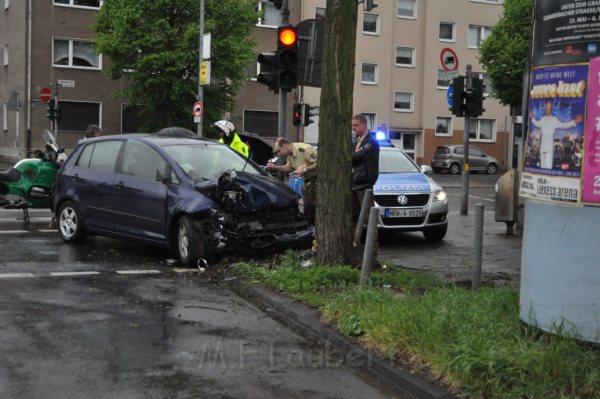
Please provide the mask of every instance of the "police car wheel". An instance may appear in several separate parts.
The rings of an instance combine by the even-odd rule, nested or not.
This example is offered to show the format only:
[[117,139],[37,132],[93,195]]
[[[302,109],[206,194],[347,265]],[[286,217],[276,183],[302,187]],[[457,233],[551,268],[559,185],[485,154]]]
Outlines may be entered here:
[[439,227],[435,227],[424,230],[423,233],[427,241],[439,241],[443,240],[447,232],[447,225],[446,225]]
[[199,259],[204,256],[205,250],[205,244],[203,235],[196,229],[192,220],[189,216],[184,215],[179,220],[176,232],[176,248],[181,262],[186,266],[196,267]]

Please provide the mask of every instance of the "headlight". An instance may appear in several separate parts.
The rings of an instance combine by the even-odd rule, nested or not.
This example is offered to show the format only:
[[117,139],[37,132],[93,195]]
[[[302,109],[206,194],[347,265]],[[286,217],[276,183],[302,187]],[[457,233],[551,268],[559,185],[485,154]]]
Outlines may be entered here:
[[447,200],[447,195],[444,190],[439,190],[434,192],[434,202],[446,202]]

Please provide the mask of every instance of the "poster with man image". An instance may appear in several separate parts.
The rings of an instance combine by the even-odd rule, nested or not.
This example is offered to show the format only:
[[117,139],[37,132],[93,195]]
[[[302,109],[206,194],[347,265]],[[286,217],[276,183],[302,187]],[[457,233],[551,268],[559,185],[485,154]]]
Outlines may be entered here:
[[537,68],[532,71],[529,99],[529,127],[527,136],[523,178],[520,191],[522,196],[542,200],[578,203],[581,198],[580,183],[584,144],[584,121],[586,102],[588,65],[570,65]]

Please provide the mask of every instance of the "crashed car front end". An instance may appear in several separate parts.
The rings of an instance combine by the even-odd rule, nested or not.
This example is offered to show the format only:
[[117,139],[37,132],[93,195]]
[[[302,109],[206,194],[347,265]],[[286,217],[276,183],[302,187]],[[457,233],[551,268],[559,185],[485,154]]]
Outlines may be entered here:
[[288,188],[271,178],[242,172],[229,171],[222,174],[218,179],[196,185],[197,190],[203,195],[209,198],[215,204],[209,209],[193,214],[197,227],[206,239],[207,252],[212,253],[239,252],[244,253],[261,253],[292,248],[309,248],[312,242],[313,228],[302,216],[298,209],[298,196]]

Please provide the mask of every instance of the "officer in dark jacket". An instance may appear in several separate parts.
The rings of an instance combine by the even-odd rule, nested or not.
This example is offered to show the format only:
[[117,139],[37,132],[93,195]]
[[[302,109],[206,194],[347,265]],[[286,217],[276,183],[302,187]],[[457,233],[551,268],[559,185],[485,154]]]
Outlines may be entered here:
[[352,163],[353,167],[352,174],[352,209],[354,222],[357,223],[366,189],[372,189],[378,178],[379,172],[379,145],[374,135],[368,130],[366,117],[360,113],[352,117],[352,129],[356,136],[353,142],[353,146]]

